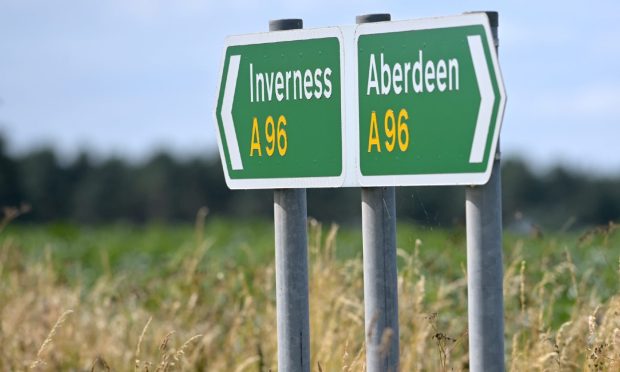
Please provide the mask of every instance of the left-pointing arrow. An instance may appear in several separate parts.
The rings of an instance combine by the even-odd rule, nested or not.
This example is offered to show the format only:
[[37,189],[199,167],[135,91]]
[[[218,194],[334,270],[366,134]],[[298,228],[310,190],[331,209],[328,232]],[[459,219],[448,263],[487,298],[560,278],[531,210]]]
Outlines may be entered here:
[[228,151],[231,164],[233,170],[242,170],[243,166],[233,120],[232,111],[241,56],[239,55],[231,55],[230,58],[226,80],[221,114]]

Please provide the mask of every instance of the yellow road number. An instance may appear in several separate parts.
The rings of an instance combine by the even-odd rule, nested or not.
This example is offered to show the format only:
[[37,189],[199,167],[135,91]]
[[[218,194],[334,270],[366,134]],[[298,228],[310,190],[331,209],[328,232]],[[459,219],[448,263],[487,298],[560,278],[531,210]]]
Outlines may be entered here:
[[[410,139],[408,124],[404,121],[410,119],[407,110],[403,108],[399,111],[397,119],[393,110],[389,109],[385,112],[384,119],[384,124],[383,128],[386,139],[384,145],[387,151],[390,152],[394,151],[397,143],[400,151],[403,152],[407,151]],[[368,152],[381,152],[382,149],[380,137],[377,121],[377,115],[375,111],[372,111],[370,121],[368,145]]]
[[[274,155],[277,147],[278,156],[285,156],[287,151],[288,143],[287,134],[285,128],[287,124],[286,119],[283,115],[279,116],[276,124],[273,117],[270,114],[265,121],[264,130],[265,146],[264,148],[266,155],[270,157]],[[250,150],[250,155],[252,158],[256,152],[260,158],[262,156],[262,151],[260,131],[257,117],[253,117]]]

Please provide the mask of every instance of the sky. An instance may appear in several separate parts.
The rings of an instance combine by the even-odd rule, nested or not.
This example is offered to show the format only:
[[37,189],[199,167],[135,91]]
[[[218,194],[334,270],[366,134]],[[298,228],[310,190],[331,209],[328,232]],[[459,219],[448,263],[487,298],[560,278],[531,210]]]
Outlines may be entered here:
[[604,174],[620,174],[620,29],[620,1],[514,1],[510,2],[468,1],[417,2],[409,1],[341,1],[337,0],[285,1],[112,0],[98,1],[0,0],[0,130],[12,154],[21,154],[43,146],[51,146],[65,159],[70,159],[83,150],[100,157],[121,156],[139,162],[162,148],[182,157],[217,153],[213,113],[225,36],[268,31],[269,19],[303,18],[305,28],[355,24],[355,15],[380,12],[391,13],[393,20],[453,15],[476,10],[499,10],[500,65],[508,97],[501,135],[501,148],[504,155],[524,157],[533,167],[541,169],[557,164]]

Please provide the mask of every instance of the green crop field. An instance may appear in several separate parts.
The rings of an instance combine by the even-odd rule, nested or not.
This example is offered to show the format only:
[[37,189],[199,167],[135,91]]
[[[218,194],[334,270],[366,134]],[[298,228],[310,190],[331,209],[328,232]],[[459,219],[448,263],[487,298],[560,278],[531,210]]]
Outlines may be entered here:
[[[269,221],[238,221],[199,216],[195,225],[151,225],[138,227],[126,223],[101,227],[84,227],[62,224],[28,226],[11,223],[0,232],[0,370],[78,370],[113,371],[140,370],[275,371],[277,366],[273,224]],[[594,370],[616,371],[620,369],[620,236],[614,224],[580,233],[521,236],[506,232],[504,242],[504,288],[507,367],[512,371],[547,370],[551,371]],[[398,228],[401,371],[467,370],[467,305],[465,229],[439,230],[403,223]],[[365,370],[361,233],[358,226],[340,227],[309,221],[311,347],[313,371],[361,371]]]

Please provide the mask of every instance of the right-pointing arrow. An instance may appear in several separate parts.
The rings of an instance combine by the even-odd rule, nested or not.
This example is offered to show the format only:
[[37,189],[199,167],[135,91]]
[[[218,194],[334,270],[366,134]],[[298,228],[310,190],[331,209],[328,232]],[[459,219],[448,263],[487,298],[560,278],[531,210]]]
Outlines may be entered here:
[[225,84],[225,88],[221,113],[225,136],[232,168],[234,170],[242,170],[243,166],[233,120],[232,113],[232,109],[233,105],[238,73],[240,64],[241,55],[231,55]]
[[491,119],[495,97],[482,42],[480,35],[472,35],[467,37],[468,42],[481,98],[479,110],[469,160],[470,163],[481,163],[483,160]]

